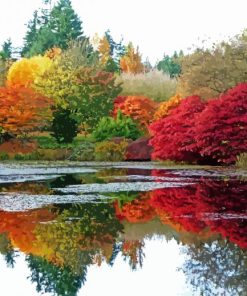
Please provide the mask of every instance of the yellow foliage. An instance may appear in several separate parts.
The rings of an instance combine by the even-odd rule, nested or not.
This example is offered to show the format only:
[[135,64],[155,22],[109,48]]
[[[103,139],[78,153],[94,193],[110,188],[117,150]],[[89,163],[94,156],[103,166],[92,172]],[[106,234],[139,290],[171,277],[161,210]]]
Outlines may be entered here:
[[162,102],[159,106],[158,110],[155,112],[154,116],[154,120],[158,120],[163,118],[167,116],[173,108],[177,107],[181,101],[183,99],[180,97],[181,96],[177,94],[169,99],[168,101]]
[[106,37],[105,35],[102,39],[100,39],[99,43],[98,50],[100,54],[101,59],[101,63],[104,65],[106,64],[110,56],[110,45],[107,38]]
[[12,64],[12,65],[9,70],[7,77],[7,86],[11,87],[12,86],[20,86],[29,87],[35,80],[37,76],[42,75],[45,71],[51,67],[52,63],[52,61],[47,57],[37,56],[35,56],[29,59],[25,58],[24,58]]
[[144,66],[141,61],[141,56],[137,48],[136,52],[132,44],[131,43],[128,45],[127,52],[120,60],[120,67],[123,72],[129,73],[133,73],[135,74],[140,73],[144,71]]
[[95,156],[96,160],[101,161],[120,161],[125,159],[125,154],[128,143],[127,141],[123,140],[122,142],[116,143],[112,141],[107,141],[96,144],[95,151]]

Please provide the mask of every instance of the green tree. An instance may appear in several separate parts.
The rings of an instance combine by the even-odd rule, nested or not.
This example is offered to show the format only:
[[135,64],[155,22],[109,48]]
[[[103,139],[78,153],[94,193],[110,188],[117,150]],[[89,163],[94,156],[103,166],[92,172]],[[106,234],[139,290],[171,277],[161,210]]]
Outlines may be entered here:
[[62,296],[66,295],[71,296],[76,296],[78,292],[85,280],[86,274],[86,267],[80,275],[73,273],[69,267],[59,267],[49,262],[41,257],[29,255],[26,260],[31,271],[31,277],[30,275],[31,282],[36,284],[36,288],[37,292],[49,293],[53,293],[53,295]]
[[57,43],[56,45],[61,48],[64,49],[68,47],[68,43],[69,41],[78,39],[83,37],[82,23],[78,16],[73,9],[70,0],[59,0],[59,2],[55,5],[51,11],[50,20],[50,27],[52,32],[55,32]]
[[0,57],[5,60],[10,59],[12,54],[12,42],[10,38],[6,40],[2,45],[2,50],[0,52]]
[[31,56],[39,54],[43,54],[47,50],[53,47],[59,47],[65,50],[68,46],[68,43],[72,40],[76,40],[83,37],[82,24],[78,16],[73,9],[70,0],[59,0],[57,4],[53,6],[51,0],[43,1],[45,7],[39,11],[34,11],[33,19],[28,23],[26,36],[24,38],[24,46],[22,50],[22,56]]
[[183,56],[183,52],[181,50],[178,56],[176,50],[172,56],[166,55],[164,55],[163,59],[157,64],[157,68],[158,70],[162,70],[163,72],[168,74],[171,77],[169,78],[174,78],[178,76],[181,72],[181,68],[178,62],[178,58]]
[[33,12],[33,16],[32,20],[29,21],[27,25],[27,30],[26,34],[24,38],[24,45],[22,49],[21,55],[24,56],[28,56],[31,48],[33,44],[37,39],[38,33],[38,25],[39,21],[38,16],[38,11]]

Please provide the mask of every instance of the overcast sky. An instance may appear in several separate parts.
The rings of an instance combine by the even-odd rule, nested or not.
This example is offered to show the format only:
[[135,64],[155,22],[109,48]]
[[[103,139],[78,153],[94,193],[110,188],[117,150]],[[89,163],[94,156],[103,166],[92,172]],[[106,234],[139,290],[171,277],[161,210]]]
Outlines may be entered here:
[[[211,37],[213,41],[225,39],[238,33],[245,28],[247,28],[247,0],[120,0],[72,0],[73,7],[81,18],[83,22],[83,27],[84,31],[87,35],[92,36],[97,32],[101,34],[109,28],[117,42],[123,36],[125,42],[132,41],[136,47],[138,45],[144,59],[148,56],[153,64],[157,59],[161,59],[164,53],[171,54],[174,50],[187,49],[193,44],[199,44],[198,38],[203,39]],[[40,7],[42,0],[0,0],[0,45],[10,36],[14,46],[21,46],[23,37],[26,29],[25,25],[32,16],[34,10]]]

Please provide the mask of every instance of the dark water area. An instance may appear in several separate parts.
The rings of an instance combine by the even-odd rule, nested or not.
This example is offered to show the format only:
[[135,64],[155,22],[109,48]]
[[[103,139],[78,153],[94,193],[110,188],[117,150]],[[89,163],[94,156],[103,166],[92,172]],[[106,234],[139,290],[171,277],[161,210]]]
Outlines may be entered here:
[[114,296],[139,295],[146,296],[151,295],[185,296],[198,295],[209,296],[214,295],[247,296],[247,171],[230,168],[170,168],[154,163],[67,163],[54,164],[34,163],[32,164],[0,164],[0,295],[15,296],[19,294],[27,296],[46,295],[92,296],[99,295]]

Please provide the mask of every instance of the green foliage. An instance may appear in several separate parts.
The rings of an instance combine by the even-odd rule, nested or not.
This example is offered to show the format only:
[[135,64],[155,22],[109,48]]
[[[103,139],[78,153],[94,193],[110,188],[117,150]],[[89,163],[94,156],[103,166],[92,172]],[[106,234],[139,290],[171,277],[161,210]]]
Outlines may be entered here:
[[97,143],[95,149],[95,160],[98,161],[120,161],[125,160],[125,154],[128,143],[127,141],[121,141],[120,143],[116,143],[112,141],[104,141],[106,142]]
[[95,160],[95,154],[94,156],[95,147],[94,143],[88,142],[84,142],[79,146],[73,149],[73,150],[70,157],[69,156],[69,160],[78,161],[91,161]]
[[14,155],[14,160],[20,161],[39,160],[40,160],[42,156],[38,151],[35,151],[35,152],[23,154],[24,153],[18,153]]
[[51,11],[50,18],[50,25],[51,31],[55,33],[57,41],[56,45],[62,49],[66,49],[69,41],[74,40],[81,38],[83,34],[82,29],[82,23],[79,18],[73,9],[71,5],[71,0],[59,0],[58,2]]
[[122,90],[120,95],[127,96],[144,96],[152,99],[155,101],[160,102],[168,100],[170,97],[175,96],[177,83],[176,79],[172,79],[166,74],[161,71],[155,70],[145,73],[135,74],[127,73],[123,73],[117,77],[116,82],[121,84]]
[[83,275],[78,275],[72,272],[70,268],[66,267],[58,267],[52,263],[50,263],[46,260],[40,257],[29,255],[26,260],[31,271],[31,277],[30,275],[31,282],[36,284],[36,288],[37,292],[50,293],[53,295],[61,295],[76,296],[78,291],[81,287],[81,286],[85,279],[86,268]]
[[52,132],[51,135],[55,138],[58,143],[70,143],[72,142],[74,137],[76,137],[78,130],[78,128],[76,120],[71,117],[71,113],[70,110],[66,109],[57,109],[53,114],[53,121],[51,127]]
[[2,50],[0,52],[0,56],[3,60],[7,60],[11,58],[12,52],[12,44],[11,39],[6,39],[8,40],[4,42],[2,46]]
[[[82,23],[78,16],[72,8],[70,0],[60,0],[52,8],[51,5],[45,9],[40,12],[35,11],[32,20],[28,23],[27,27],[27,31],[26,35],[24,39],[24,46],[22,50],[22,56],[31,56],[39,54],[43,54],[46,50],[51,48],[55,46],[63,49],[67,49],[69,41],[78,39],[79,38],[83,38]],[[51,4],[48,0],[43,3],[46,5]]]
[[138,128],[136,123],[129,117],[123,115],[120,110],[119,110],[116,118],[110,117],[103,117],[94,131],[92,135],[98,141],[109,139],[116,137],[123,137],[135,140],[135,139],[139,138],[142,134],[140,130]]
[[162,71],[170,76],[170,78],[174,78],[180,75],[181,71],[181,68],[178,62],[178,58],[183,56],[183,52],[181,50],[178,57],[178,55],[177,52],[174,52],[173,56],[164,55],[163,59],[157,64],[157,69],[161,71]]
[[237,155],[237,159],[236,166],[238,167],[247,169],[247,152],[245,153],[243,153],[238,156]]
[[5,160],[9,160],[9,155],[8,154],[4,152],[0,152],[0,160],[3,160],[1,161]]

